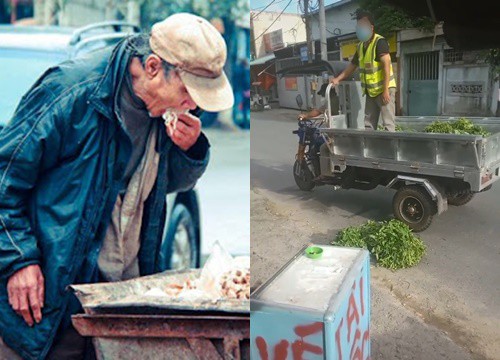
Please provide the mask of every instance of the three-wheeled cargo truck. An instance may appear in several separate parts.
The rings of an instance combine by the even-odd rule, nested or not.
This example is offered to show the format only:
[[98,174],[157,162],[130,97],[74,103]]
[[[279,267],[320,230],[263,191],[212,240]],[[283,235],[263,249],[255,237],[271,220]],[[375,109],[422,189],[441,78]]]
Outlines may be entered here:
[[395,132],[365,130],[363,104],[359,82],[349,81],[340,84],[337,89],[339,100],[339,114],[333,115],[329,95],[334,89],[331,83],[327,89],[327,107],[324,115],[314,119],[299,122],[299,129],[293,132],[299,135],[299,149],[293,171],[295,181],[301,190],[311,190],[318,185],[332,185],[336,188],[370,190],[382,185],[397,191],[393,199],[393,211],[396,218],[407,224],[416,232],[422,231],[429,227],[434,216],[446,211],[448,205],[461,206],[471,201],[475,193],[489,190],[500,174],[500,118],[469,118],[473,123],[481,126],[489,132],[489,136],[454,134],[439,134],[422,132],[425,127],[435,121],[456,121],[454,117],[397,117],[396,122],[404,130]]

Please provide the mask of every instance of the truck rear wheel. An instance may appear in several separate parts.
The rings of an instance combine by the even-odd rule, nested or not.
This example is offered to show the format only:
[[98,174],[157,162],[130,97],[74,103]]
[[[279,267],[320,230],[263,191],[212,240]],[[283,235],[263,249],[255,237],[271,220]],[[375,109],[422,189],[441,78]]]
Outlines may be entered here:
[[455,206],[461,206],[466,204],[471,201],[474,197],[475,194],[471,192],[467,192],[453,197],[448,197],[448,204]]
[[409,186],[403,186],[397,191],[393,199],[393,209],[395,217],[399,220],[405,223],[415,232],[420,232],[428,228],[432,222],[433,217],[436,212],[436,204],[426,190],[422,187],[418,185],[413,185]]
[[294,178],[297,185],[301,190],[306,191],[311,191],[315,186],[314,180],[314,175],[313,175],[304,159],[303,161],[296,160],[293,168]]

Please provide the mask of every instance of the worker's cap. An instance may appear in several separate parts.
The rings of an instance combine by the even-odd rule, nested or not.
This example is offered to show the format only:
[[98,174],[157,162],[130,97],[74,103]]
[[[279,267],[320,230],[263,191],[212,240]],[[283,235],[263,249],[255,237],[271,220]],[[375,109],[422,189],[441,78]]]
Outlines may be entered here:
[[220,33],[206,19],[187,13],[178,13],[167,18],[163,21],[155,24],[152,28],[150,40],[151,49],[164,60],[173,65],[179,70],[179,74],[189,93],[198,106],[206,111],[218,112],[232,107],[234,103],[234,98],[231,86],[223,70],[227,55],[226,45]]

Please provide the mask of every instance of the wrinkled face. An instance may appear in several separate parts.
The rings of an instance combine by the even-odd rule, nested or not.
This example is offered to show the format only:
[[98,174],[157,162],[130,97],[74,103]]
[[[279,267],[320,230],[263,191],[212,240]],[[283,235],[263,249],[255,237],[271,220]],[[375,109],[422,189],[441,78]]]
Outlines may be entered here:
[[196,104],[192,99],[176,70],[172,69],[166,74],[160,58],[156,55],[150,55],[145,62],[142,85],[142,89],[144,93],[140,96],[146,105],[150,116],[157,117],[163,115],[167,109],[172,108],[180,112],[187,110],[195,110]]

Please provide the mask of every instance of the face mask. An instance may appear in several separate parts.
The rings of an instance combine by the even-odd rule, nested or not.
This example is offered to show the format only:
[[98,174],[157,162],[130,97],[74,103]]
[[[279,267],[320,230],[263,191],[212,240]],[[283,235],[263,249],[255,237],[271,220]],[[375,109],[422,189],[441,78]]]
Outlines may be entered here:
[[356,28],[356,34],[359,40],[363,42],[367,41],[371,38],[372,34],[372,32],[370,28],[362,26],[360,26]]

